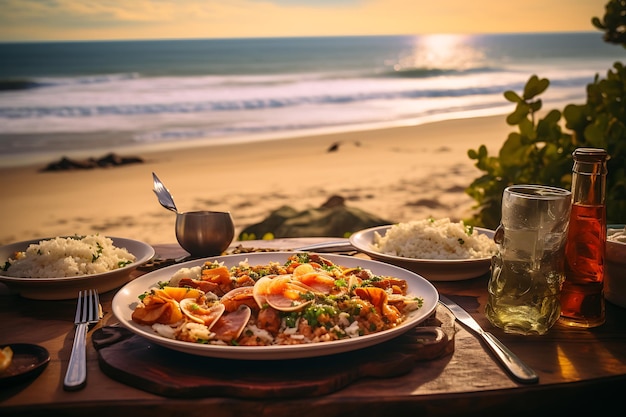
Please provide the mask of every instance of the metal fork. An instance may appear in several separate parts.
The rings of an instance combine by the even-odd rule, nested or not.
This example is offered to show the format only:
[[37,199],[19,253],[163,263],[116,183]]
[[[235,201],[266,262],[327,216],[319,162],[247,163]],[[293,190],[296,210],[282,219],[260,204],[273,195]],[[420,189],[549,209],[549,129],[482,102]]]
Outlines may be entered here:
[[86,338],[89,325],[97,323],[101,317],[101,312],[99,300],[98,290],[92,289],[93,290],[79,291],[75,318],[74,322],[76,326],[71,355],[64,381],[64,389],[72,391],[80,389],[85,386],[86,380]]

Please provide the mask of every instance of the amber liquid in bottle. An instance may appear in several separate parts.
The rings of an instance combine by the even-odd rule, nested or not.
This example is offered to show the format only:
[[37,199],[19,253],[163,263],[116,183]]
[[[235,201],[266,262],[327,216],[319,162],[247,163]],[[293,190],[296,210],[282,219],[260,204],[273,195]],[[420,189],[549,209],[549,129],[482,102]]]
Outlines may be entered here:
[[570,326],[586,328],[599,326],[605,322],[605,308],[603,288],[604,278],[604,262],[606,242],[606,208],[604,202],[604,195],[606,172],[605,162],[608,157],[604,150],[583,148],[574,151],[574,169],[572,183],[572,203],[568,235],[565,252],[565,278],[561,293],[561,314],[560,323]]
[[604,274],[604,259],[606,232],[605,210],[603,206],[585,206],[573,203],[569,228],[569,237],[566,247],[566,280],[561,293],[561,315],[567,317],[590,323],[604,322],[603,278]]

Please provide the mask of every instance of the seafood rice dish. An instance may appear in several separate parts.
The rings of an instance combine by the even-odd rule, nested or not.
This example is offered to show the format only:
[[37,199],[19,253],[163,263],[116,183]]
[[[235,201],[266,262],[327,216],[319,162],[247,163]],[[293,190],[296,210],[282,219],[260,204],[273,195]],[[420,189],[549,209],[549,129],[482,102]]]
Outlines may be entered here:
[[401,278],[374,275],[370,270],[359,267],[343,267],[317,254],[305,253],[293,253],[284,263],[272,262],[260,265],[250,265],[247,260],[229,268],[216,261],[206,261],[203,265],[180,269],[166,282],[160,282],[158,286],[138,295],[139,300],[131,315],[133,323],[150,326],[159,336],[195,343],[241,346],[290,345],[331,341],[362,336],[390,329],[405,321],[410,312],[420,309],[424,300],[418,296],[407,293],[407,282]]

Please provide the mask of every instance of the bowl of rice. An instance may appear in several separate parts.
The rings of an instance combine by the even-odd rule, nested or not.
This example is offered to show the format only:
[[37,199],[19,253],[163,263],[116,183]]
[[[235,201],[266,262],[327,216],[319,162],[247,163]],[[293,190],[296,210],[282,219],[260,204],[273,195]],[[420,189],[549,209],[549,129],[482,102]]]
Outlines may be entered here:
[[479,277],[487,273],[491,266],[491,259],[497,252],[497,247],[493,240],[494,230],[469,226],[461,222],[452,222],[449,218],[437,219],[426,219],[375,227],[356,232],[349,239],[353,246],[373,259],[399,266],[419,274],[430,281],[455,281]]
[[63,236],[18,242],[0,247],[0,283],[4,283],[12,291],[28,299],[49,300],[75,299],[79,290],[94,288],[103,293],[120,287],[132,279],[131,273],[139,266],[150,260],[156,254],[151,246],[143,242],[117,237],[108,237],[96,234],[81,236]]

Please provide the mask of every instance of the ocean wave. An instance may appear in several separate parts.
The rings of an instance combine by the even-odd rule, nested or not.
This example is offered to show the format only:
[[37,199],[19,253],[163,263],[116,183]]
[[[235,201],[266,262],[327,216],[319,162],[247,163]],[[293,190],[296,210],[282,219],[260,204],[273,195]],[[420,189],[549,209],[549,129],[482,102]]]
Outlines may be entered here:
[[490,67],[479,67],[464,69],[442,68],[424,68],[392,69],[377,74],[378,77],[389,78],[428,78],[442,76],[454,76],[456,75],[461,76],[473,74],[492,73],[502,71],[501,68]]
[[[138,103],[132,104],[90,105],[74,105],[52,106],[41,105],[29,106],[0,106],[0,119],[35,119],[51,117],[60,118],[78,118],[108,116],[125,116],[202,113],[207,112],[228,112],[292,108],[307,105],[322,106],[326,104],[347,104],[414,99],[478,97],[482,96],[499,95],[508,90],[520,91],[524,88],[525,79],[515,82],[510,81],[505,83],[485,86],[473,86],[465,85],[454,88],[417,88],[401,90],[383,90],[339,92],[330,92],[307,95],[280,96],[257,98],[240,98],[232,99]],[[582,78],[554,80],[550,83],[555,87],[569,87],[583,84],[589,79]]]
[[111,74],[71,77],[47,77],[28,79],[0,79],[0,91],[28,90],[32,89],[50,87],[83,85],[102,84],[135,79],[140,78],[140,74],[136,73],[125,73],[121,74]]

